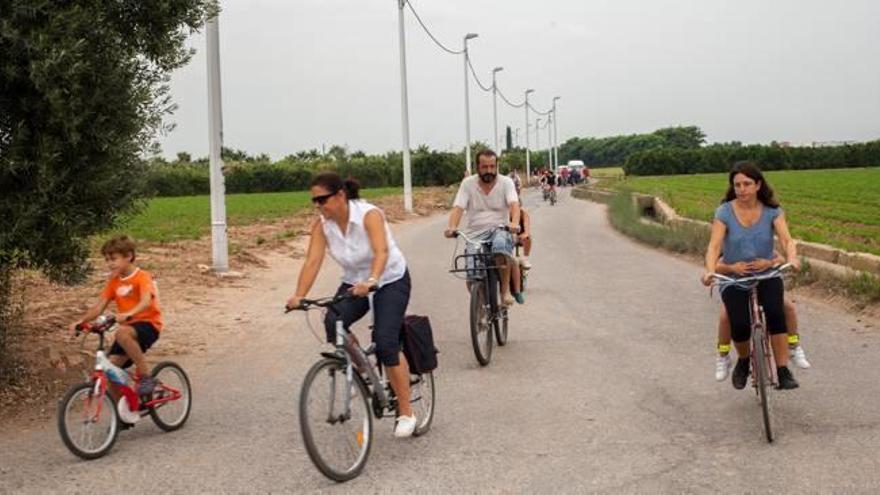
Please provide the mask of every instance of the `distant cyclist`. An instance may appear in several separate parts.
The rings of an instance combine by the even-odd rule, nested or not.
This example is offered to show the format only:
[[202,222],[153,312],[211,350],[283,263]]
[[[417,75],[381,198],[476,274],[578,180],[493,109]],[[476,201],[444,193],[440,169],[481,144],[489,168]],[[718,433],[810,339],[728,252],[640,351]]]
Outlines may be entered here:
[[[739,276],[765,272],[774,266],[774,234],[778,236],[788,261],[797,270],[800,266],[795,244],[790,235],[784,213],[760,170],[752,162],[737,162],[729,174],[729,186],[723,202],[716,211],[706,258],[706,271],[703,277],[703,283],[710,286],[713,273],[720,270]],[[763,309],[777,367],[779,389],[793,389],[799,386],[788,367],[789,358],[784,307],[784,284],[780,277],[760,281],[758,285],[758,297]],[[729,285],[721,294],[730,321],[732,336],[738,357],[732,376],[733,387],[743,389],[749,377],[751,352],[750,338],[749,292]],[[718,263],[723,247],[723,264]]]
[[[524,300],[521,292],[511,296],[510,286],[513,250],[513,239],[511,232],[515,233],[519,230],[520,213],[519,200],[513,180],[506,176],[498,174],[497,156],[493,150],[485,149],[476,154],[477,175],[466,178],[461,184],[457,193],[444,235],[452,238],[463,216],[467,212],[468,222],[468,235],[477,237],[489,244],[499,266],[502,301],[505,306],[511,305],[515,300],[521,304]],[[510,232],[497,228],[500,226],[509,226]]]

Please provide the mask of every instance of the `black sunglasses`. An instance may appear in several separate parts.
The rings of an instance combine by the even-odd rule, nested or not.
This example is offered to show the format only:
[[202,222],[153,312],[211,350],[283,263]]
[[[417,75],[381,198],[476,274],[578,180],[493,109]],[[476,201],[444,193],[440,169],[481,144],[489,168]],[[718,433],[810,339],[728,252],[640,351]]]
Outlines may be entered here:
[[323,195],[312,197],[311,200],[313,204],[321,205],[321,206],[325,205],[330,198],[336,194],[336,192],[332,193],[331,193]]

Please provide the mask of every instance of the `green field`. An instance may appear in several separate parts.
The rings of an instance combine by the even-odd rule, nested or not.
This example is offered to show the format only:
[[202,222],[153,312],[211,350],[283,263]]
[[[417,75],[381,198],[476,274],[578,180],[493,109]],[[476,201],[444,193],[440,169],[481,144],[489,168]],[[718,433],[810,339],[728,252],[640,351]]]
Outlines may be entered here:
[[[797,239],[828,244],[852,251],[861,251],[880,255],[880,168],[854,169],[779,171],[765,173],[768,183],[774,188],[785,211],[792,234]],[[709,221],[725,192],[727,185],[727,174],[698,174],[692,175],[641,177],[628,178],[625,182],[608,185],[616,189],[636,191],[659,196],[669,203],[679,214],[687,217]]]
[[605,167],[601,168],[591,168],[590,173],[592,177],[601,179],[604,178],[622,178],[624,175],[624,171],[622,167]]
[[[187,197],[153,198],[141,213],[125,221],[116,232],[124,232],[139,240],[165,242],[186,239],[196,239],[210,232],[210,196],[189,196]],[[236,194],[226,196],[227,220],[229,225],[241,225],[263,221],[272,221],[311,208],[309,191],[295,191],[297,192]],[[378,188],[361,190],[361,195],[366,198],[371,198],[402,193],[402,188]]]

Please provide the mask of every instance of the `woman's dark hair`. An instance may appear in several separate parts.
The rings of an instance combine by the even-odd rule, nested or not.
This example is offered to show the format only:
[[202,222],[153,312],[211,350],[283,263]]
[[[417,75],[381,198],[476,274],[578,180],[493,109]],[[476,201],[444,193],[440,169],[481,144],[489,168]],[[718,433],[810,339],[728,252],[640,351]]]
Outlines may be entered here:
[[761,186],[757,193],[758,200],[765,205],[771,207],[776,208],[780,206],[776,198],[773,190],[765,179],[761,171],[753,162],[747,161],[735,162],[731,169],[728,180],[729,186],[722,203],[730,201],[736,198],[734,183],[734,177],[739,174],[745,175],[753,180]]
[[344,190],[346,195],[347,199],[352,200],[359,199],[359,193],[360,185],[357,180],[351,178],[344,180],[335,172],[322,172],[313,178],[310,187],[319,186],[327,190],[329,194],[335,194],[340,190]]

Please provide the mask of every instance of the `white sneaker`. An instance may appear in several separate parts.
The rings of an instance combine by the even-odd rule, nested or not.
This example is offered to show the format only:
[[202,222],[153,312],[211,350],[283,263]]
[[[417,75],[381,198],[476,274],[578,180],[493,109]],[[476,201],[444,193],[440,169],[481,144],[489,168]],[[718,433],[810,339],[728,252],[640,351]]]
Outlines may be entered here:
[[791,361],[798,367],[803,369],[807,369],[811,368],[811,365],[807,359],[803,350],[802,346],[798,345],[798,346],[789,349],[789,356]]
[[723,356],[717,356],[716,362],[715,379],[720,382],[726,380],[730,372],[733,363],[730,354]]
[[417,421],[415,415],[409,416],[401,416],[397,417],[393,435],[398,438],[407,438],[412,436],[417,425]]
[[521,265],[523,269],[528,270],[532,268],[532,266],[528,259],[529,258],[525,256],[521,256],[520,259],[520,265]]

